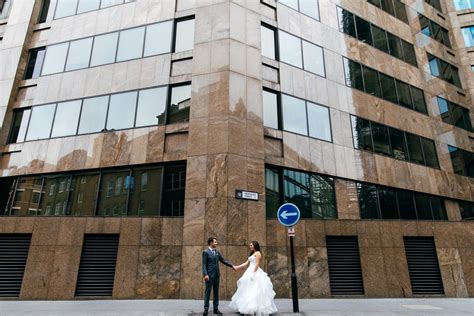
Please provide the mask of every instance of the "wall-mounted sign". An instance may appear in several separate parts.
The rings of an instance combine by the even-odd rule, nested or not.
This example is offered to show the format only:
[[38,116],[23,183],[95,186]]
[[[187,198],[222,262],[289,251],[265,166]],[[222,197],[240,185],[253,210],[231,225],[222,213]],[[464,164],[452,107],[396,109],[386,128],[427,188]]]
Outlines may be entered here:
[[236,190],[235,192],[235,196],[237,199],[241,199],[257,201],[259,200],[259,193],[255,192],[239,190]]

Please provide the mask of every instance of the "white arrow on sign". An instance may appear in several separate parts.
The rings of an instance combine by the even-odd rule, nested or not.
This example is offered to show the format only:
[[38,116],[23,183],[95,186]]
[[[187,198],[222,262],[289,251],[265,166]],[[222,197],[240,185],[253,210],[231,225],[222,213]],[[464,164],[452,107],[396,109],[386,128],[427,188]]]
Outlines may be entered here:
[[280,215],[282,218],[286,220],[287,219],[289,218],[287,217],[296,216],[299,214],[296,212],[289,212],[285,210],[286,211],[283,211]]

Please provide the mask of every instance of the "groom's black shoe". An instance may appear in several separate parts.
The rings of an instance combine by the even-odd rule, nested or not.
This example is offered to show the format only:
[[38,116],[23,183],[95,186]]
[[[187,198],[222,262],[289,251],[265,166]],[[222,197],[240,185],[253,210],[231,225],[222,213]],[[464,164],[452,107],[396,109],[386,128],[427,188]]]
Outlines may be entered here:
[[218,310],[218,309],[214,309],[214,310],[213,314],[221,314],[223,313]]
[[203,314],[203,316],[207,316],[208,314],[208,310],[209,309],[205,308]]

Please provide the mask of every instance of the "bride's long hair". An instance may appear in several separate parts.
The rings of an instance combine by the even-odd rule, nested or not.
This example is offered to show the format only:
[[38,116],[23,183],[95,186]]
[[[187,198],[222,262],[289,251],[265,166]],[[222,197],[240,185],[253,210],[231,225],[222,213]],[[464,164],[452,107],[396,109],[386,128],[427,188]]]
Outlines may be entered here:
[[261,253],[260,247],[258,242],[256,241],[251,241],[251,243],[254,247],[254,249],[250,254],[250,256],[253,255],[254,252],[259,251]]

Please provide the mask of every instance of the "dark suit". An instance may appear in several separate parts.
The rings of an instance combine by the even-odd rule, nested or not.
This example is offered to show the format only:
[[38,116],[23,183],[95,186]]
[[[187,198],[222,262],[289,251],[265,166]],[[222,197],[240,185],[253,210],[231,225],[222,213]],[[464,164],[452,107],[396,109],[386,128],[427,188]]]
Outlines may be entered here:
[[202,271],[204,277],[208,274],[209,280],[205,282],[204,310],[207,311],[209,307],[209,303],[211,290],[212,288],[214,293],[213,305],[215,311],[218,307],[219,303],[219,284],[220,274],[219,265],[219,261],[228,267],[232,267],[232,264],[223,258],[223,257],[217,249],[215,249],[215,256],[209,248],[202,252]]

